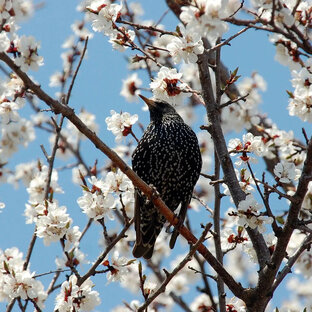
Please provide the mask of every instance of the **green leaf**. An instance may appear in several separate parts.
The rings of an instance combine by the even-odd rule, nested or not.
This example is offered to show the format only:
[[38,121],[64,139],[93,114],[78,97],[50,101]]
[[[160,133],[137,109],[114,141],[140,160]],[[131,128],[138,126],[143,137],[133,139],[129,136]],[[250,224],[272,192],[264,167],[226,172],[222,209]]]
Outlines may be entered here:
[[282,216],[277,216],[276,219],[276,221],[280,224],[284,225],[285,223],[285,222]]
[[286,89],[287,95],[288,93],[289,98],[294,98],[294,95],[291,91],[287,90]]
[[231,74],[231,76],[236,76],[239,68],[238,66]]
[[[129,260],[126,265],[131,265],[132,264],[137,260],[135,259],[131,259],[133,260]],[[141,269],[142,271],[142,267],[141,265]]]
[[183,37],[183,35],[182,34],[179,26],[176,26],[176,30],[177,34],[179,37]]
[[142,272],[142,266],[141,261],[139,261],[138,266],[139,273],[141,276]]

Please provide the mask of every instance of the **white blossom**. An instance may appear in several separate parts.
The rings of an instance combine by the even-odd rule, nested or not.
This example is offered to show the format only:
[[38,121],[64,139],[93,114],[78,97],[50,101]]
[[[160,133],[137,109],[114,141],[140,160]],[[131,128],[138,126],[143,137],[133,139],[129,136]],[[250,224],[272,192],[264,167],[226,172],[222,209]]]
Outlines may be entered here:
[[188,281],[185,275],[183,274],[178,274],[172,279],[166,288],[166,290],[169,294],[172,290],[173,291],[179,296],[188,292],[189,291],[188,282]]
[[13,184],[16,188],[18,187],[18,183],[19,181],[23,182],[24,186],[28,187],[31,181],[34,177],[35,175],[38,171],[38,166],[37,168],[38,163],[35,161],[31,161],[33,162],[25,163],[21,163],[17,165],[16,165],[14,173],[9,177],[8,182]]
[[98,291],[93,290],[94,285],[90,279],[87,279],[81,286],[77,286],[77,278],[75,275],[71,275],[68,281],[63,282],[61,288],[61,292],[57,296],[55,300],[56,302],[54,311],[64,312],[75,311],[93,311],[95,307],[99,305],[101,302]]
[[113,24],[116,20],[122,8],[122,4],[111,4],[109,0],[105,0],[101,1],[95,0],[91,4],[87,9],[89,9],[91,22],[92,22],[92,27],[94,31],[98,32],[102,32],[106,35],[111,35],[114,30],[113,28]]
[[257,202],[253,195],[250,194],[246,196],[246,199],[239,202],[238,208],[237,213],[238,211],[238,224],[244,226],[248,226],[253,229],[258,228],[259,232],[261,233],[265,232],[266,228],[265,227],[266,224],[271,224],[274,220],[270,217],[264,216],[260,214],[260,211],[262,207],[262,205]]
[[140,94],[140,92],[139,88],[142,84],[142,80],[138,78],[138,74],[136,73],[134,73],[126,79],[121,81],[123,82],[122,87],[120,94],[121,95],[129,102],[136,102],[138,99],[138,94]]
[[108,267],[109,270],[106,276],[107,276],[108,283],[117,281],[122,282],[124,281],[124,276],[127,274],[128,270],[128,266],[133,262],[130,262],[130,264],[128,259],[124,257],[119,255],[118,251],[115,251],[112,257],[111,256],[111,261],[106,260],[104,261],[104,265]]
[[312,211],[312,182],[310,181],[308,185],[307,192],[305,195],[302,205],[302,209],[304,209]]
[[30,121],[23,118],[19,118],[17,122],[11,122],[2,127],[1,131],[0,142],[0,149],[1,159],[7,159],[11,157],[15,153],[19,150],[20,145],[27,147],[29,143],[35,139],[35,135],[33,126]]
[[112,47],[120,52],[124,52],[128,47],[129,43],[127,42],[133,42],[135,38],[135,32],[132,30],[127,30],[121,27],[122,31],[113,31],[110,35],[110,39],[109,41],[112,45]]
[[180,15],[180,19],[185,23],[192,29],[194,33],[196,32],[200,34],[200,36],[208,36],[212,41],[219,37],[228,30],[227,24],[220,19],[227,17],[228,13],[226,8],[228,1],[221,0],[211,1],[201,0],[197,0],[195,5],[185,6],[182,7],[182,12]]
[[82,180],[81,179],[80,174],[84,177],[86,177],[88,173],[86,167],[81,164],[77,165],[79,166],[73,168],[72,171],[72,179],[73,183],[80,185],[82,184]]
[[47,205],[43,215],[40,215],[37,219],[36,226],[37,224],[36,235],[39,237],[44,239],[44,244],[49,246],[51,242],[55,242],[59,240],[64,237],[70,227],[72,220],[66,212],[67,212],[66,206],[60,206],[55,202],[51,203],[48,201],[43,205]]
[[248,133],[243,135],[243,139],[241,142],[241,140],[237,138],[233,139],[230,140],[228,144],[228,149],[231,155],[232,154],[240,154],[242,155],[238,156],[239,159],[235,164],[239,166],[243,163],[250,161],[256,161],[256,159],[251,156],[250,157],[250,153],[253,153],[259,156],[262,156],[263,150],[263,146],[262,137],[260,136],[255,136],[251,133]]
[[78,20],[71,24],[71,28],[75,35],[77,37],[82,40],[86,40],[87,36],[89,39],[93,38],[93,34],[85,27],[85,25],[84,21]]
[[78,226],[75,226],[70,228],[66,231],[65,240],[64,250],[68,251],[73,247],[77,247],[79,244],[79,240],[81,236],[81,233]]
[[[292,71],[293,78],[291,81],[294,88],[294,92],[290,96],[288,108],[290,116],[297,116],[304,121],[312,122],[312,109],[311,111],[312,103],[312,75],[309,70],[304,66],[300,71]],[[312,65],[310,61],[307,65],[308,66]]]
[[298,57],[296,57],[298,48],[296,44],[283,36],[284,35],[278,34],[271,34],[269,37],[270,42],[271,42],[276,46],[276,50],[275,59],[277,61],[281,64],[285,66],[287,66],[292,70],[300,70],[301,68],[300,62]]
[[43,57],[38,55],[37,51],[40,47],[39,43],[36,42],[34,37],[30,36],[31,37],[22,36],[17,42],[17,49],[20,54],[19,54],[15,60],[15,65],[20,66],[23,71],[28,71],[29,69],[34,70],[38,70],[39,66],[43,66]]
[[196,297],[195,297],[193,301],[190,305],[190,308],[192,312],[197,312],[202,310],[205,311],[210,311],[213,307],[212,303],[210,299],[207,294],[201,294]]
[[116,195],[120,195],[123,193],[127,191],[131,191],[132,192],[134,190],[133,185],[130,179],[119,169],[115,172],[111,171],[106,175],[105,182],[103,189],[105,194],[109,193],[109,192],[113,193],[113,191]]
[[18,121],[20,117],[19,116],[18,112],[17,112],[20,108],[18,104],[14,102],[6,101],[0,101],[0,115],[1,121],[3,124],[7,124],[10,122],[14,122]]
[[181,82],[182,73],[178,73],[175,68],[171,69],[163,66],[159,71],[156,78],[149,84],[151,88],[155,99],[162,100],[167,102],[171,104],[177,104],[183,101],[184,98],[191,95],[188,93],[182,92],[181,90],[186,88],[186,84],[182,83]]
[[42,309],[44,308],[44,302],[47,296],[44,290],[42,283],[34,278],[34,273],[32,273],[28,270],[30,269],[24,270],[23,265],[24,264],[23,255],[16,247],[5,249],[4,253],[1,249],[0,252],[0,301],[9,301],[15,298],[19,297],[24,300],[28,299],[32,299],[36,301],[37,305]]
[[200,34],[195,32],[188,27],[185,28],[181,25],[180,30],[182,36],[173,36],[171,41],[167,46],[168,51],[172,57],[175,64],[179,63],[183,60],[187,63],[196,63],[198,58],[197,55],[202,54],[204,51],[203,42],[202,42]]
[[226,300],[226,304],[228,311],[245,312],[247,311],[247,308],[245,303],[241,300],[235,297],[233,297]]
[[131,131],[132,125],[136,123],[138,120],[138,116],[136,113],[135,115],[131,115],[127,112],[121,113],[119,114],[112,110],[110,112],[112,116],[105,119],[105,121],[107,125],[107,129],[113,133],[116,136],[115,139],[116,142],[120,142],[122,140],[123,136],[127,136]]
[[[45,192],[45,188],[47,183],[48,175],[48,167],[45,165],[41,167],[41,168],[31,181],[28,188],[27,187],[27,191],[29,194],[29,201],[32,203],[42,203],[44,200]],[[63,191],[60,187],[57,182],[58,180],[58,174],[57,172],[54,168],[51,175],[50,190],[54,193],[62,193]]]
[[286,162],[282,162],[284,163],[279,162],[279,163],[275,165],[274,169],[274,173],[277,178],[279,182],[284,183],[289,183],[294,180],[296,180],[299,178],[300,174],[300,170],[298,169],[296,169],[296,167],[294,163]]
[[104,188],[105,184],[103,180],[98,180],[94,177],[92,177],[92,186],[91,190],[83,190],[83,195],[76,200],[78,204],[82,210],[88,217],[96,220],[104,218],[106,216],[113,221],[114,216],[111,209],[115,207],[115,199],[111,193],[105,192]]
[[5,52],[9,49],[10,45],[10,40],[5,32],[2,31],[0,34],[0,52]]

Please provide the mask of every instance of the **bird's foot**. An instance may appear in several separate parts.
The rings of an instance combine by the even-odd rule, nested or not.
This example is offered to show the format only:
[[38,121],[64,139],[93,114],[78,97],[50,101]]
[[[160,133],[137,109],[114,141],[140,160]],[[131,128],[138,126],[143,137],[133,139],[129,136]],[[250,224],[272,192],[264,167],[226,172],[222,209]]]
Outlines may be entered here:
[[147,203],[151,202],[155,199],[159,197],[160,197],[160,195],[156,188],[153,184],[149,184],[149,186],[152,190],[152,193],[148,200],[146,201]]
[[173,249],[178,236],[179,236],[179,230],[182,226],[184,222],[184,218],[180,216],[175,215],[175,216],[178,220],[177,224],[175,225],[174,226],[169,244],[170,248]]
[[181,226],[182,226],[184,222],[184,217],[183,219],[180,215],[176,215],[175,213],[175,217],[179,220],[178,221],[176,225],[174,225],[174,229],[173,232],[176,231],[178,231]]
[[160,197],[160,195],[156,188],[153,184],[149,184],[149,186],[152,190],[152,194],[151,195],[150,200],[157,199],[155,198]]

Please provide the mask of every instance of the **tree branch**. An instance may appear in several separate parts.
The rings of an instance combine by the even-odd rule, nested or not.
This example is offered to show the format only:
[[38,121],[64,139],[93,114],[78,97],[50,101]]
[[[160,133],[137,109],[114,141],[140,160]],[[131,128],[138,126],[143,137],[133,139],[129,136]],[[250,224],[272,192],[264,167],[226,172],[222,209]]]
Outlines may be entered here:
[[[135,187],[139,188],[153,203],[171,224],[172,225],[178,224],[179,220],[159,197],[155,197],[154,190],[145,183],[122,159],[103,142],[99,138],[96,134],[87,127],[78,117],[71,108],[53,99],[31,80],[28,75],[21,70],[5,53],[0,53],[0,60],[4,61],[23,81],[25,85],[25,87],[30,89],[56,113],[60,113],[72,122],[80,132],[84,134],[94,144],[96,148],[102,151],[122,172],[126,174],[133,183]],[[198,250],[219,275],[230,289],[238,298],[245,298],[245,291],[243,287],[235,281],[231,275],[225,269],[202,243],[198,248]],[[194,244],[197,242],[196,237],[184,226],[178,229],[181,234],[189,243]]]

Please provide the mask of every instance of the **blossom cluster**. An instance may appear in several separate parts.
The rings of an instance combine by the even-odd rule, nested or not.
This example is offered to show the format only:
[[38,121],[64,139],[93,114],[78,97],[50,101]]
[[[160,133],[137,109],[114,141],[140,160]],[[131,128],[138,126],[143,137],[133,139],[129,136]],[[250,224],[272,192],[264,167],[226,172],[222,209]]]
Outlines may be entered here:
[[138,116],[137,114],[133,115],[131,115],[127,112],[121,113],[119,114],[112,110],[110,112],[112,116],[105,119],[105,121],[107,125],[107,129],[111,131],[115,136],[115,140],[116,142],[120,142],[124,136],[127,136],[132,130],[132,125],[136,123],[138,120]]
[[0,52],[6,52],[13,55],[15,64],[20,67],[22,71],[34,70],[38,70],[39,66],[43,66],[43,57],[38,55],[38,49],[40,48],[40,44],[36,41],[34,37],[24,35],[20,37],[16,33],[19,27],[18,23],[22,20],[29,17],[33,11],[33,5],[32,1],[13,0],[11,1],[3,1],[0,4],[0,22],[1,26],[0,31]]
[[297,116],[304,121],[312,122],[312,76],[311,72],[312,64],[311,59],[308,59],[305,64],[305,67],[303,67],[299,70],[293,70],[292,73],[293,79],[291,80],[294,90],[293,92],[289,92],[289,103],[288,108],[290,116]]
[[97,32],[101,32],[110,38],[109,41],[114,49],[118,50],[121,52],[125,51],[128,46],[130,46],[135,38],[135,32],[124,27],[117,27],[116,22],[121,15],[123,6],[121,4],[113,3],[109,0],[102,0],[104,1],[95,0],[86,6],[87,12],[87,19],[91,21],[93,30]]
[[[12,0],[10,1],[1,1],[0,6],[0,23],[1,27],[0,32],[0,52],[4,52],[8,51],[16,53],[26,53],[30,57],[30,51],[27,51],[27,43],[28,39],[25,37],[23,37],[22,47],[19,51],[15,44],[19,41],[18,37],[16,33],[19,27],[18,23],[28,18],[32,15],[34,8],[33,4],[31,0]],[[32,37],[29,37],[30,41],[32,41]]]
[[198,55],[202,54],[204,52],[204,48],[203,43],[201,39],[200,33],[194,32],[194,28],[181,26],[179,29],[179,36],[174,36],[170,42],[167,46],[169,52],[172,57],[174,63],[177,64],[183,60],[187,63],[196,63],[198,59]]
[[0,130],[1,134],[0,141],[0,169],[2,180],[6,177],[4,166],[12,156],[14,154],[19,150],[20,146],[27,147],[29,143],[35,139],[35,134],[32,122],[26,119],[21,117],[19,112],[25,104],[25,88],[23,82],[16,75],[12,74],[9,80],[0,80]]
[[91,186],[90,188],[83,186],[83,195],[77,199],[77,203],[85,214],[90,218],[97,220],[107,217],[112,220],[114,219],[113,209],[115,209],[121,206],[132,215],[133,213],[133,186],[131,182],[124,173],[119,170],[116,172],[111,171],[106,175],[105,179],[99,179],[93,176],[89,179]]
[[97,306],[101,303],[98,291],[93,290],[94,285],[90,279],[88,279],[79,286],[77,284],[77,278],[75,275],[71,275],[68,280],[62,283],[60,292],[56,298],[55,311],[63,312],[74,311],[92,311]]
[[183,92],[187,90],[187,85],[181,81],[182,73],[177,72],[175,68],[170,69],[170,68],[164,66],[159,69],[157,76],[150,84],[151,90],[152,88],[153,95],[155,99],[162,100],[174,105],[182,103],[183,99],[190,96],[192,94]]
[[9,248],[4,251],[0,250],[0,301],[8,302],[13,299],[20,298],[23,300],[29,300],[35,303],[40,309],[44,309],[44,302],[47,297],[47,294],[44,289],[43,284],[39,280],[35,279],[35,274],[28,269],[24,270],[24,263],[23,254],[15,247]]
[[[72,221],[68,214],[65,206],[60,206],[56,200],[53,201],[45,200],[46,196],[46,189],[48,177],[48,167],[36,162],[21,164],[17,167],[15,176],[12,176],[12,182],[16,183],[20,180],[23,181],[29,194],[29,200],[26,206],[24,214],[26,218],[26,223],[36,223],[36,235],[43,239],[45,245],[48,245],[52,242],[58,242],[61,238],[64,242],[64,250],[69,251],[71,247],[76,247],[81,234],[77,226],[71,227]],[[48,194],[54,194],[63,192],[61,188],[58,184],[58,172],[53,168],[50,181],[50,186]]]
[[293,76],[292,83],[294,91],[289,91],[289,103],[288,108],[290,116],[297,116],[304,121],[311,122],[312,118],[311,109],[311,92],[310,88],[311,82],[311,58],[304,59],[307,55],[300,50],[300,45],[295,40],[291,40],[285,36],[289,29],[295,28],[298,34],[304,34],[304,40],[311,40],[312,36],[312,32],[308,30],[306,25],[311,18],[311,5],[310,1],[302,1],[296,5],[291,1],[284,1],[282,6],[277,6],[273,10],[272,1],[253,1],[253,5],[257,8],[258,13],[265,21],[271,21],[273,14],[275,26],[281,29],[280,33],[275,33],[269,36],[270,40],[276,47],[276,52],[275,59],[284,65],[289,67]]
[[[272,159],[276,157],[276,147],[278,147],[279,152],[279,156],[282,161],[281,163],[276,165],[274,172],[278,179],[282,179],[280,182],[285,183],[289,182],[291,180],[295,180],[299,177],[304,158],[306,153],[296,146],[296,143],[293,138],[293,133],[284,131],[277,129],[275,125],[262,132],[262,135],[256,136],[251,133],[244,134],[242,142],[239,138],[232,139],[229,141],[228,148],[230,154],[238,154],[238,160],[234,163],[239,166],[248,162],[257,162],[257,159],[252,156],[255,155],[261,157],[265,156],[269,159]],[[263,128],[259,127],[261,133]]]
[[209,39],[213,42],[224,33],[228,30],[228,26],[226,22],[222,21],[222,19],[227,17],[234,13],[235,9],[238,9],[239,5],[237,1],[233,1],[221,0],[211,2],[203,0],[197,0],[195,1],[191,1],[193,5],[183,6],[182,8],[182,12],[180,15],[180,19],[185,23],[192,29],[194,33],[200,34],[200,36],[204,37],[208,36]]

